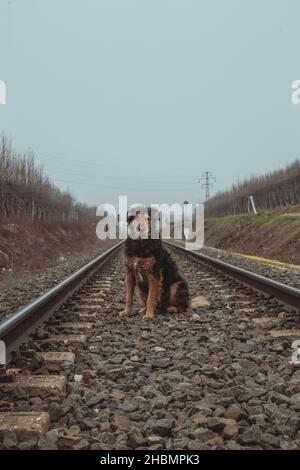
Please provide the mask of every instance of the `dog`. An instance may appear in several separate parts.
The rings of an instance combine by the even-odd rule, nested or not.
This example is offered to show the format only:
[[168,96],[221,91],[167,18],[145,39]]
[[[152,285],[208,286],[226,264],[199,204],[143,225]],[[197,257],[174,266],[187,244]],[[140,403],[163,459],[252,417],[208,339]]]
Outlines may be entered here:
[[187,283],[179,271],[175,262],[163,244],[161,239],[151,239],[151,218],[148,213],[137,211],[136,215],[128,217],[127,222],[136,230],[142,232],[141,227],[147,227],[148,238],[143,238],[139,237],[138,239],[127,238],[125,242],[124,253],[124,262],[126,269],[126,283],[127,291],[125,308],[121,314],[123,316],[130,316],[132,310],[134,293],[136,289],[138,299],[143,307],[144,319],[151,319],[158,313],[170,312],[171,313],[178,313],[186,311],[190,304],[190,300],[189,291]]

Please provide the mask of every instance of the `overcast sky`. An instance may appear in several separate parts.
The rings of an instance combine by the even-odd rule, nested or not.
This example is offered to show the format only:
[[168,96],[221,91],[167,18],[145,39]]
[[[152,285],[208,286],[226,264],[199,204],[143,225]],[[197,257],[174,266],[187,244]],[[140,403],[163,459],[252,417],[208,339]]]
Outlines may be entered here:
[[192,202],[202,200],[204,194],[197,180],[206,169],[214,173],[217,179],[212,192],[225,189],[238,179],[278,168],[300,156],[300,106],[291,104],[291,82],[300,78],[300,1],[295,0],[0,0],[0,78],[7,84],[7,105],[0,105],[0,132],[11,138],[15,148],[22,152],[32,147],[39,162],[57,185],[71,190],[77,198],[88,203],[115,202],[118,194],[127,194],[130,202],[180,202],[186,199]]

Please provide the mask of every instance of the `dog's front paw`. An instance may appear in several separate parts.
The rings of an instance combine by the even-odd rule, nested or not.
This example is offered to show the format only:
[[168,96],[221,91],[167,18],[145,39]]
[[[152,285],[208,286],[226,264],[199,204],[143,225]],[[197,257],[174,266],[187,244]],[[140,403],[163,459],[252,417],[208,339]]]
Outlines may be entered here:
[[153,314],[146,313],[142,318],[144,319],[142,320],[149,320],[153,319],[155,315]]
[[129,317],[131,312],[129,310],[125,309],[119,313],[119,316],[122,317]]
[[167,308],[167,312],[170,313],[179,313],[179,309],[176,307],[171,306]]

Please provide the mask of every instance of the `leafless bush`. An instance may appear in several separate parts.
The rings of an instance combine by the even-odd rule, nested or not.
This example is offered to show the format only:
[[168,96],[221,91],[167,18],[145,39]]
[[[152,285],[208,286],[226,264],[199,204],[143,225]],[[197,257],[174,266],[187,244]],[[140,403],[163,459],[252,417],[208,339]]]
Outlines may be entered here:
[[277,208],[283,208],[300,203],[300,160],[296,160],[284,169],[279,170],[260,176],[254,176],[240,183],[233,185],[229,190],[218,193],[207,202],[206,209],[206,216],[211,217],[217,217],[248,212],[248,196],[253,195],[258,210],[265,210]]
[[3,136],[0,145],[0,217],[6,217],[25,216],[29,217],[33,220],[49,220],[76,221],[80,223],[87,223],[95,220],[95,208],[91,208],[84,204],[77,203],[69,192],[65,192],[56,187],[43,172],[42,168],[36,166],[33,153],[29,153],[25,155],[21,155],[13,151],[11,147],[11,143]]

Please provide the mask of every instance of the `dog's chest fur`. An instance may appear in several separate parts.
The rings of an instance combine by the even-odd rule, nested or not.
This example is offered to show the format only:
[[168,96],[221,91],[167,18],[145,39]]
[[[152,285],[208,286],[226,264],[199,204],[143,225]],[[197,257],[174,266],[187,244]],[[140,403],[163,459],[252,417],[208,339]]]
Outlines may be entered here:
[[153,269],[156,262],[154,256],[151,256],[147,257],[126,257],[125,263],[128,268],[133,272],[134,272],[137,279],[137,280],[142,281],[146,280],[149,274],[149,273],[153,272]]

